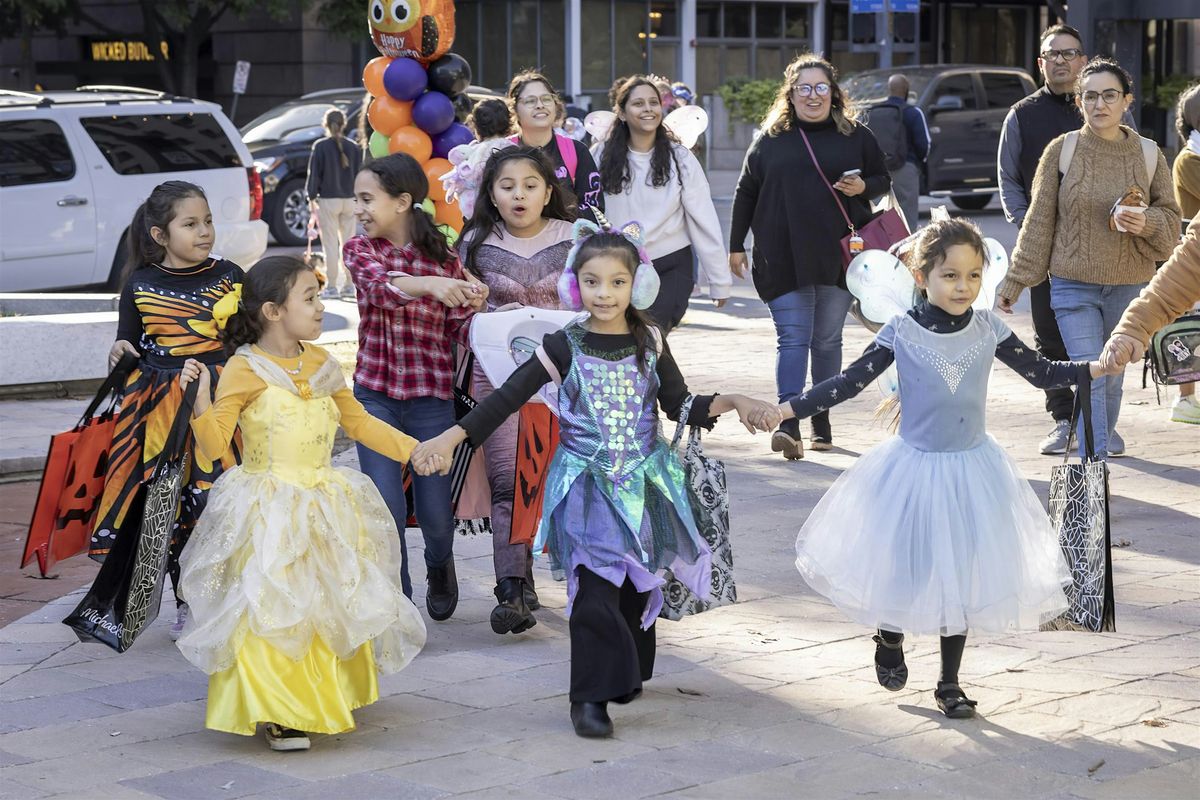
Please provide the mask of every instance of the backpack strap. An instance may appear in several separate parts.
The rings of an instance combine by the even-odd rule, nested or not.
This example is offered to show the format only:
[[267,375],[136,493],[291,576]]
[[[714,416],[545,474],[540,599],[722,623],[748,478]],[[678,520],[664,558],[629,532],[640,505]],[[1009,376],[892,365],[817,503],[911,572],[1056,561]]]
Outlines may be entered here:
[[[1157,168],[1159,148],[1156,142],[1145,137],[1140,137],[1140,141],[1147,178],[1150,184],[1152,184]],[[1147,198],[1149,198],[1150,187],[1148,184],[1147,189]]]
[[569,138],[556,133],[554,134],[559,153],[572,181],[574,182],[578,164],[578,155],[575,146],[575,140]]
[[1068,171],[1078,144],[1079,131],[1073,131],[1066,134],[1059,157],[1059,166],[1060,180],[1065,177]]

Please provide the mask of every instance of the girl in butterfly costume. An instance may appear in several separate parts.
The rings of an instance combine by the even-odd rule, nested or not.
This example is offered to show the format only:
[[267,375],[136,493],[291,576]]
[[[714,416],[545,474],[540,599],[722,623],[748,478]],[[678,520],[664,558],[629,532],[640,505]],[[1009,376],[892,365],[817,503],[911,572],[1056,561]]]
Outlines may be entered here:
[[[682,466],[662,435],[658,407],[675,420],[690,393],[660,332],[640,313],[652,303],[659,288],[658,276],[641,246],[640,224],[631,222],[618,232],[581,220],[575,223],[574,242],[558,285],[564,307],[588,313],[545,339],[536,354],[453,428],[414,450],[413,461],[419,470],[439,459],[442,466],[450,463],[449,454],[465,438],[477,446],[548,381],[558,384],[560,441],[547,475],[542,520],[533,552],[547,546],[567,570],[571,647],[571,716],[577,735],[611,736],[607,702],[628,703],[642,693],[642,682],[652,677],[655,649],[654,623],[662,604],[665,567],[699,597],[709,596],[712,552],[697,528],[690,508]],[[746,425],[751,413],[761,420],[778,417],[774,405],[731,394],[694,397],[687,422],[711,428],[717,415],[735,409]]]
[[933,222],[918,235],[907,259],[926,298],[882,327],[872,345],[844,371],[778,408],[785,418],[806,418],[855,396],[895,362],[899,377],[900,433],[864,455],[834,483],[809,516],[797,539],[797,567],[807,582],[854,620],[877,629],[875,667],[879,683],[893,692],[905,687],[908,675],[902,648],[904,632],[941,635],[941,676],[934,696],[947,717],[971,717],[975,706],[958,685],[958,672],[968,629],[1001,632],[1033,629],[1068,608],[1064,588],[1072,580],[1047,514],[1017,466],[985,429],[985,403],[992,358],[997,358],[1042,389],[1073,385],[1102,373],[1098,362],[1049,362],[1023,343],[993,312],[970,308],[981,290],[986,247],[976,225],[960,218]]

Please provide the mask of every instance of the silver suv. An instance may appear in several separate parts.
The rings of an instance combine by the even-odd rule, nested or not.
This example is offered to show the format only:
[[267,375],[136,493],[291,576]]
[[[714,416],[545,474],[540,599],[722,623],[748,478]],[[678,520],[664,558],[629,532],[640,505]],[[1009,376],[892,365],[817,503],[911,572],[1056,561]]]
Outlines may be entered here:
[[207,195],[217,233],[214,252],[246,268],[264,254],[267,244],[267,225],[261,220],[262,186],[249,153],[235,127],[216,104],[136,88],[86,85],[73,91],[34,93],[0,90],[0,292],[104,286],[115,291],[125,257],[123,240],[136,208],[160,182],[183,179],[201,186]]

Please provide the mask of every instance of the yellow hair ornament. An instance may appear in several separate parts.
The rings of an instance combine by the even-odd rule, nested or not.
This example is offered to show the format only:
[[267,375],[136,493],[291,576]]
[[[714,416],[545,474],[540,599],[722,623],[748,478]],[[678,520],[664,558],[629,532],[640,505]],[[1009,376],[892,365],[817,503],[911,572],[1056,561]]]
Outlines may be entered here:
[[224,330],[230,317],[238,312],[242,297],[242,283],[234,283],[231,291],[226,294],[213,306],[212,315],[214,321],[219,330]]

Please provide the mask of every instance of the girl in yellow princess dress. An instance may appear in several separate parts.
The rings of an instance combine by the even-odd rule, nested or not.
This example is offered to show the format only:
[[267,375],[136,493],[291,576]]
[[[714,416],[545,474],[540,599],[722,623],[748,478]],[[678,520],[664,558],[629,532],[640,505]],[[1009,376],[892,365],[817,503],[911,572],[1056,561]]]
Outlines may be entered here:
[[401,591],[399,537],[391,515],[371,480],[357,471],[331,467],[332,446],[339,423],[352,438],[393,459],[407,461],[416,441],[365,412],[345,383],[338,361],[310,341],[320,336],[323,307],[315,272],[293,257],[271,257],[258,262],[240,287],[218,303],[213,312],[231,356],[210,404],[209,372],[193,360],[184,366],[180,383],[200,382],[192,427],[201,453],[223,455],[239,425],[244,445],[242,466],[224,472],[211,491],[208,505],[182,558],[182,586],[192,610],[178,644],[187,659],[210,675],[206,727],[242,735],[254,735],[260,722],[265,724],[267,741],[273,750],[307,750],[309,733],[335,734],[355,728],[352,711],[378,700],[377,674],[401,670],[425,644],[426,630],[418,611]]

